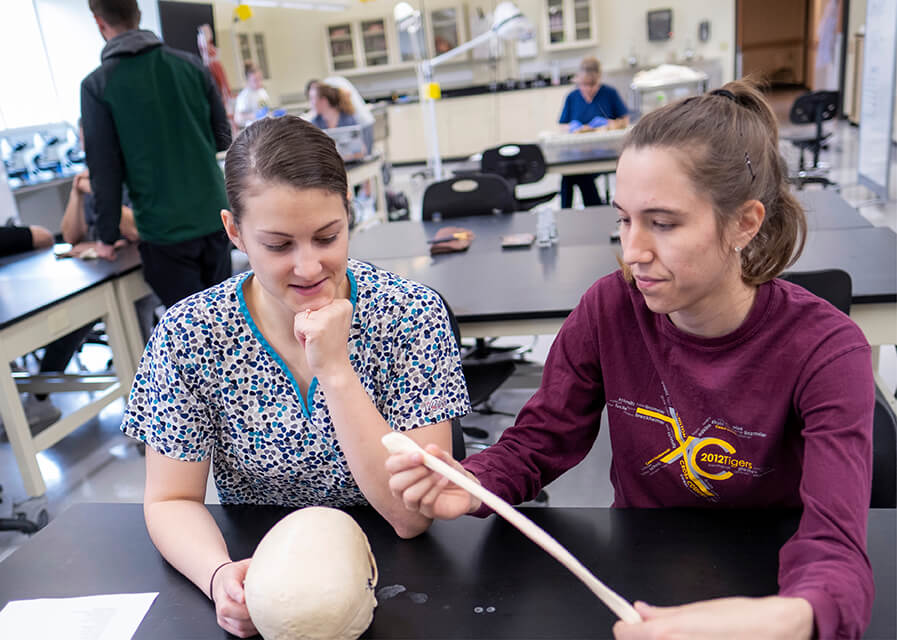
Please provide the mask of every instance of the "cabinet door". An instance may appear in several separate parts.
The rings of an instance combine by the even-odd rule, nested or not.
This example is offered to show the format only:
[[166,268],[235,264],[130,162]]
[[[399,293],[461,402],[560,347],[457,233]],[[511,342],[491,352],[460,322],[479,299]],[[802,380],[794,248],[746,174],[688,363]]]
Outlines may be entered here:
[[406,31],[398,29],[393,23],[396,35],[397,51],[397,62],[402,63],[414,62],[429,58],[429,55],[427,50],[425,30],[422,25],[413,35]]
[[592,41],[595,37],[593,30],[592,9],[590,0],[573,0],[573,30],[572,39],[577,42],[585,42]]
[[447,7],[430,11],[431,50],[435,56],[445,53],[459,46],[462,42],[463,35],[462,31],[461,10],[456,7]]
[[358,66],[355,55],[355,47],[353,37],[353,26],[350,22],[327,26],[328,52],[331,64],[331,70],[336,71],[354,69]]
[[382,18],[361,21],[361,35],[364,64],[367,67],[383,66],[389,64],[389,56],[386,29],[386,21]]
[[497,144],[538,142],[541,132],[554,132],[558,130],[558,121],[566,95],[571,87],[565,87],[549,87],[499,93],[497,111],[499,115],[498,138]]
[[437,128],[439,132],[440,152],[443,157],[465,157],[497,145],[498,138],[496,109],[497,105],[496,94],[491,94],[447,99],[437,102]]
[[593,45],[598,43],[596,9],[594,0],[544,0],[544,11],[543,15],[545,19],[544,40],[545,48],[549,50],[558,49],[580,48]]
[[565,27],[566,20],[565,19],[564,0],[546,0],[546,46],[559,45],[567,44],[567,31]]
[[399,105],[391,105],[387,107],[387,116],[389,131],[389,136],[386,141],[390,162],[424,161],[426,157],[426,147],[423,120],[420,103]]

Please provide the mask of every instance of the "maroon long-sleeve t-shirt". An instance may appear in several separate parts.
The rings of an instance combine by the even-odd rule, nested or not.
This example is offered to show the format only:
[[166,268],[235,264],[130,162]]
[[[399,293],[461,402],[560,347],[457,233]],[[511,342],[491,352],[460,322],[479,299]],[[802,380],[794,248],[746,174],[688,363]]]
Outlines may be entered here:
[[[615,491],[614,507],[804,507],[798,530],[780,550],[779,595],[805,597],[812,606],[819,638],[859,638],[868,624],[874,590],[871,569],[865,551],[867,514],[870,498],[874,386],[869,345],[858,327],[841,312],[798,286],[777,279],[760,286],[749,316],[736,331],[722,337],[702,338],[679,331],[666,316],[649,311],[640,293],[617,272],[599,280],[589,289],[561,328],[546,362],[541,386],[496,444],[462,463],[488,488],[513,504],[533,498],[541,488],[585,458],[597,435],[602,411],[607,406],[612,450],[611,480]],[[489,514],[485,507],[475,515]]]

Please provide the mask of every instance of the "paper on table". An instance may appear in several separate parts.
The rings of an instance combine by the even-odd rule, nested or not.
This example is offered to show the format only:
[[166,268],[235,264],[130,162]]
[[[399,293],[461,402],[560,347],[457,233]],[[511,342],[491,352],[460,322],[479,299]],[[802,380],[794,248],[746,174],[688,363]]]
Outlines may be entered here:
[[0,638],[65,638],[69,640],[130,640],[159,592],[148,593],[103,595],[68,598],[51,598],[11,601],[0,612]]

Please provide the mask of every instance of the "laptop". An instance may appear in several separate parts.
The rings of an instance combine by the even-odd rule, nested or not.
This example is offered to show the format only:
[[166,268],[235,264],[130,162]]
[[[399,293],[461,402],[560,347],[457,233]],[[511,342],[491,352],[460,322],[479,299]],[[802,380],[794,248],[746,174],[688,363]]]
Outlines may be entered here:
[[337,151],[344,160],[357,156],[365,153],[365,147],[361,125],[354,125],[325,129],[325,133],[335,141]]

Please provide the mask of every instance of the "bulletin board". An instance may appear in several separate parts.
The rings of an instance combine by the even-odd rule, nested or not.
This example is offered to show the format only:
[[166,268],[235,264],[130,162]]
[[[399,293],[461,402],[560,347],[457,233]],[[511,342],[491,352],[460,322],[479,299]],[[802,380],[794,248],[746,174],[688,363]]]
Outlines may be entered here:
[[203,24],[209,24],[212,29],[213,41],[218,42],[215,38],[215,28],[212,4],[206,4],[160,0],[158,4],[162,39],[169,46],[200,56],[197,40],[197,28]]

